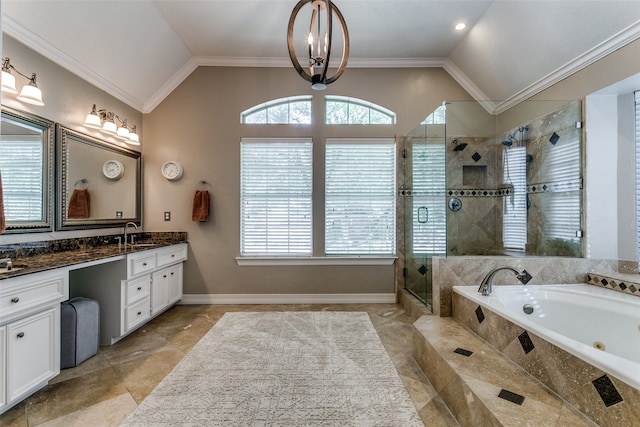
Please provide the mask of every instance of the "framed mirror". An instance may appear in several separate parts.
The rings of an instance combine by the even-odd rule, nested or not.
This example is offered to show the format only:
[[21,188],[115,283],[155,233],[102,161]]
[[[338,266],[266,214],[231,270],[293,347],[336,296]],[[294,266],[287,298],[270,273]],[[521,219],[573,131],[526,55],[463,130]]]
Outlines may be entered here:
[[75,131],[58,124],[56,128],[56,145],[58,177],[57,206],[57,217],[56,230],[62,230],[88,228],[99,228],[121,226],[130,221],[140,224],[141,215],[141,156],[139,152],[113,145],[98,139]]
[[2,106],[0,126],[0,172],[2,176],[2,185],[6,222],[6,233],[46,232],[53,230],[54,192],[54,157],[53,153],[54,123],[39,116]]

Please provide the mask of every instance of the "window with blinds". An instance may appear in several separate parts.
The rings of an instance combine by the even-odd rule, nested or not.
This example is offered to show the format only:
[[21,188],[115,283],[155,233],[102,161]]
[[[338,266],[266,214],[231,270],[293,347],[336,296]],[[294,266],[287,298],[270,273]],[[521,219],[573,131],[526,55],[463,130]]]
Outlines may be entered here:
[[636,226],[637,234],[636,238],[637,242],[637,256],[640,261],[640,91],[634,92],[635,106],[635,140],[636,174]]
[[411,249],[413,253],[446,254],[446,173],[445,144],[437,144],[427,143],[425,144],[414,144],[412,148],[412,222],[413,228]]
[[505,249],[518,250],[524,251],[527,240],[527,198],[526,175],[526,146],[510,146],[503,149],[503,161],[504,167],[503,178],[503,182],[510,186],[510,194],[504,196],[503,203],[503,245]]
[[395,141],[391,139],[328,139],[326,143],[325,168],[325,254],[330,255],[394,255],[396,247],[395,231],[396,227],[395,194],[396,163],[395,152]]
[[309,256],[312,252],[312,139],[252,139],[242,138],[241,146],[241,254],[249,256],[267,255],[288,255]]
[[44,208],[43,177],[43,160],[44,156],[41,136],[33,137],[22,135],[15,137],[8,135],[3,135],[0,140],[0,170],[2,177],[5,216],[12,221],[41,221],[45,216]]
[[544,236],[547,241],[557,239],[576,243],[580,243],[580,238],[576,236],[576,232],[581,230],[581,146],[579,133],[564,135],[555,145],[551,146],[545,162],[544,176],[548,184],[555,190],[543,194],[546,200],[545,209],[545,217],[543,226]]

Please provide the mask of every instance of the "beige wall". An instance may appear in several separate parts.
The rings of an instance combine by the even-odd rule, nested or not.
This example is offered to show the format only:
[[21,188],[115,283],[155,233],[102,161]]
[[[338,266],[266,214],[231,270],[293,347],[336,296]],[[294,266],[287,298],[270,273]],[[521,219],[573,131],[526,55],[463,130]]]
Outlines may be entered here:
[[[144,178],[144,228],[152,231],[179,230],[189,232],[190,258],[185,267],[185,294],[232,294],[394,293],[394,266],[359,266],[239,267],[234,259],[239,253],[239,161],[239,144],[241,137],[312,137],[314,142],[314,255],[321,256],[323,248],[323,140],[329,137],[390,137],[407,134],[421,121],[446,99],[470,99],[469,95],[442,69],[348,69],[340,79],[323,92],[314,92],[291,68],[262,69],[251,68],[200,67],[150,114],[145,115]],[[322,96],[332,94],[361,98],[397,112],[398,118],[396,126],[324,126],[240,125],[240,112],[253,106],[273,99],[313,93],[313,123],[321,123],[323,119]],[[212,219],[207,223],[191,222],[191,206],[196,185],[199,180],[207,180],[212,197]],[[184,176],[178,182],[170,182],[161,177],[160,165],[167,160],[178,160],[185,168]],[[163,221],[163,211],[172,211],[172,222]]]

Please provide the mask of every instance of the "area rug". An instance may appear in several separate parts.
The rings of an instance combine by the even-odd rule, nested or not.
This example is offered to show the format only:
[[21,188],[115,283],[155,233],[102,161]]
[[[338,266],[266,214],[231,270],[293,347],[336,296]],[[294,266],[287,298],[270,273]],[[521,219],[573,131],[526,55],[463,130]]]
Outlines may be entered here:
[[380,340],[366,312],[239,312],[225,314],[124,422],[123,426],[310,426],[424,426],[390,358]]

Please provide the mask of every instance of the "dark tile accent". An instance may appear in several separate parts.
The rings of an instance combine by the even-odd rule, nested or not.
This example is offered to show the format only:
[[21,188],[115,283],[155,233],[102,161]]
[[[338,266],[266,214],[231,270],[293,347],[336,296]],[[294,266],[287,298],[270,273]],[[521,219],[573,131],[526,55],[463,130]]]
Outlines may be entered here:
[[557,133],[554,132],[551,136],[549,140],[551,144],[555,145],[558,141],[560,137]]
[[481,306],[478,306],[475,311],[475,314],[477,319],[479,323],[481,323],[485,320],[485,316],[482,310]]
[[518,405],[522,405],[525,399],[525,397],[516,393],[503,389],[502,388],[498,396],[499,397],[506,400],[516,404]]
[[458,347],[453,352],[467,357],[471,356],[473,353],[473,351],[468,350]]
[[623,290],[625,290],[627,287],[627,285],[623,282],[622,281],[619,285],[619,288]]
[[601,284],[605,286],[609,285],[608,284],[608,281],[604,278],[601,279]]
[[471,156],[474,161],[477,162],[483,157],[478,153],[476,152]]
[[424,265],[422,265],[418,270],[418,272],[422,274],[423,275],[424,275],[429,271],[427,267]]
[[531,352],[531,351],[535,349],[535,347],[527,331],[525,331],[517,337],[520,343],[525,354],[527,354]]
[[597,391],[606,407],[609,407],[615,404],[619,403],[623,401],[622,397],[606,374],[592,381],[592,382]]

